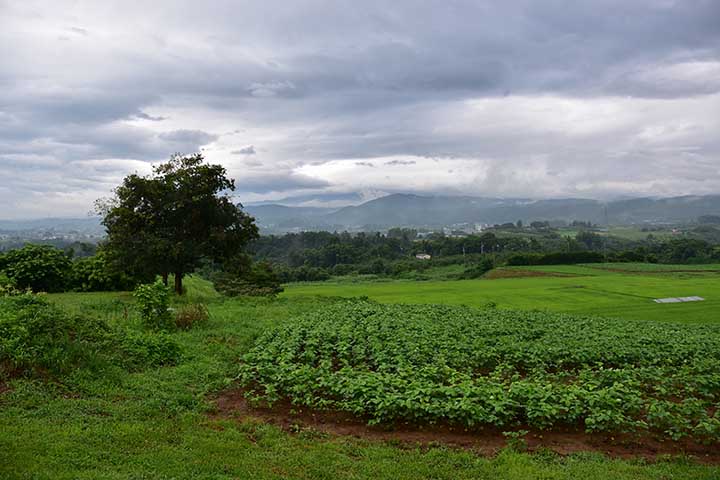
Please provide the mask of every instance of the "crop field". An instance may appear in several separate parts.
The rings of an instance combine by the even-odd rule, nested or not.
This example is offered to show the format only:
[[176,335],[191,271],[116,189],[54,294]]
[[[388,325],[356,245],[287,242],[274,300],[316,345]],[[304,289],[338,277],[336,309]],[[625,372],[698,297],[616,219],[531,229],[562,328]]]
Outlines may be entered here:
[[[720,323],[720,275],[715,266],[682,266],[682,272],[658,271],[662,268],[680,270],[679,266],[663,266],[636,264],[613,264],[630,270],[621,272],[592,265],[513,267],[505,270],[513,274],[510,278],[449,281],[440,281],[334,282],[291,284],[286,287],[283,297],[322,296],[348,297],[365,296],[382,303],[414,303],[463,305],[481,307],[491,302],[502,308],[532,310],[537,309],[576,314],[588,314],[627,319],[666,321],[680,323]],[[707,299],[703,302],[663,305],[654,303],[653,299],[680,296],[700,296]],[[527,276],[523,272],[542,273],[542,276]]]
[[651,432],[675,440],[688,436],[700,441],[720,442],[720,326],[683,326],[622,320],[605,320],[539,312],[476,310],[458,307],[385,305],[363,302],[348,302],[333,306],[266,333],[244,360],[242,380],[259,399],[272,402],[288,397],[294,404],[347,411],[370,419],[370,423],[389,424],[397,422],[454,424],[470,428],[489,426],[501,428],[528,427],[538,429],[562,427],[584,428],[588,432]]

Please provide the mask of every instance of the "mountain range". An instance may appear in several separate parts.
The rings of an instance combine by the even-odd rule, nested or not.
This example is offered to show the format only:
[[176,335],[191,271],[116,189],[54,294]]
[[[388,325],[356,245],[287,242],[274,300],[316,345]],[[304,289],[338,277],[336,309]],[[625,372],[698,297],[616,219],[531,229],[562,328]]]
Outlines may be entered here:
[[245,209],[255,217],[262,230],[279,232],[305,229],[322,230],[369,230],[393,227],[420,227],[435,228],[465,223],[493,224],[520,221],[588,221],[599,224],[607,223],[618,225],[648,223],[676,223],[694,221],[699,215],[720,215],[720,195],[688,196],[665,198],[640,198],[602,202],[597,200],[576,198],[539,200],[525,199],[510,199],[462,196],[423,196],[408,194],[393,194],[357,205],[335,209],[311,207],[294,207],[272,204],[250,206]]
[[[572,198],[539,200],[457,196],[423,196],[411,194],[392,194],[357,205],[337,208],[308,207],[265,204],[246,206],[245,211],[254,216],[263,233],[278,233],[302,230],[381,230],[394,227],[437,228],[465,223],[493,224],[522,221],[526,223],[534,221],[589,221],[593,223],[621,225],[649,223],[676,223],[691,222],[703,215],[720,215],[720,195],[684,196],[665,198],[640,198],[602,202],[597,200]],[[64,219],[54,218],[27,220],[0,221],[0,234],[14,232],[76,233],[82,235],[103,235],[104,230],[98,217]]]

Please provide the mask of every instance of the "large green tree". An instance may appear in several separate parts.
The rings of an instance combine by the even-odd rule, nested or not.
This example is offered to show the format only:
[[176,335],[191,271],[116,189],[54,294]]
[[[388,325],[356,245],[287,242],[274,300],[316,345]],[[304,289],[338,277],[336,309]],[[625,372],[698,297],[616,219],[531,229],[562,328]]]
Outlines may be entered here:
[[222,262],[242,252],[248,242],[258,237],[258,231],[253,218],[244,212],[241,205],[234,203],[227,193],[235,189],[234,180],[229,178],[224,167],[205,163],[202,153],[187,156],[173,155],[169,161],[154,167],[152,174],[147,176],[133,174],[126,177],[110,200],[98,203],[98,210],[104,216],[103,223],[107,229],[108,236],[106,250],[115,263],[133,275],[147,276],[162,275],[167,283],[168,274],[174,274],[176,292],[182,295],[182,280],[184,275],[191,273],[206,259]]

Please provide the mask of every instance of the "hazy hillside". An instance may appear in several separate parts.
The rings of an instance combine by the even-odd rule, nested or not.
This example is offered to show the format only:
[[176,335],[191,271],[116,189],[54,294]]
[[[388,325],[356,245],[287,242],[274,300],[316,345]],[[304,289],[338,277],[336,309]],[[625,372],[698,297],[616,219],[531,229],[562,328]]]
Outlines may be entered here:
[[259,225],[263,228],[276,229],[291,228],[299,226],[308,226],[313,225],[315,221],[327,215],[336,209],[313,207],[291,207],[275,204],[267,204],[265,205],[247,206],[244,210],[254,217]]
[[[341,208],[296,207],[273,204],[248,206],[244,210],[253,215],[264,233],[277,233],[296,230],[363,230],[382,229],[397,226],[436,228],[461,223],[473,223],[492,224],[519,221],[527,222],[539,220],[581,220],[604,224],[606,207],[608,222],[615,225],[645,223],[673,223],[693,221],[702,215],[720,215],[720,195],[708,196],[688,196],[656,199],[643,198],[615,201],[605,204],[596,200],[584,199],[551,199],[547,200],[507,199],[478,197],[422,196],[407,194],[393,194],[366,202],[360,205]],[[0,233],[14,232],[75,233],[82,235],[104,235],[104,229],[96,217],[75,219],[44,219],[21,221],[0,221]]]
[[345,207],[337,210],[312,208],[285,207],[277,205],[254,206],[248,209],[265,228],[280,230],[298,228],[352,229],[375,228],[385,228],[395,226],[437,227],[459,223],[498,223],[543,220],[587,220],[601,224],[605,222],[605,209],[609,223],[616,224],[679,222],[695,220],[699,215],[720,214],[720,196],[689,196],[660,199],[642,198],[605,203],[588,199],[553,199],[545,200],[507,199],[476,197],[422,196],[406,194],[394,194],[354,206]]
[[0,220],[0,232],[11,233],[30,233],[34,232],[57,233],[76,233],[84,235],[100,236],[105,234],[105,229],[101,224],[101,219],[98,217],[87,217],[85,218],[49,218],[26,220]]

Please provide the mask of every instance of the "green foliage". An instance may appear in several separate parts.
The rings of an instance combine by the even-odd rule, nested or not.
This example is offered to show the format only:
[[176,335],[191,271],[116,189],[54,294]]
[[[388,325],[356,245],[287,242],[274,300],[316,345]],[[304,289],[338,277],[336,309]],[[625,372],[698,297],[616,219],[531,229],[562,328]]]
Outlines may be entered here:
[[117,189],[113,200],[97,205],[108,232],[107,251],[113,260],[126,270],[141,276],[174,275],[176,293],[182,294],[182,277],[196,270],[204,259],[223,261],[241,252],[247,243],[259,235],[253,218],[249,216],[225,192],[235,190],[234,180],[228,178],[224,167],[205,163],[201,153],[189,156],[174,155],[169,161],[154,168],[151,176],[128,175]]
[[201,325],[206,324],[209,318],[209,313],[207,307],[203,304],[190,304],[179,307],[175,315],[175,324],[178,329],[188,330]]
[[12,279],[11,279],[4,273],[0,271],[0,297],[7,296],[12,296],[24,293],[18,289]]
[[137,370],[148,367],[174,363],[179,357],[179,346],[169,337],[163,336],[131,333],[110,328],[107,323],[98,319],[76,314],[71,314],[49,303],[41,297],[33,294],[25,294],[11,297],[0,297],[0,378],[19,375],[42,376],[49,374],[56,376],[66,375],[81,368],[98,369],[112,365],[120,365]]
[[0,271],[10,278],[16,287],[23,290],[28,288],[35,292],[59,292],[65,290],[72,264],[70,259],[60,250],[50,246],[28,244],[23,247],[4,254],[0,262]]
[[479,262],[468,267],[460,274],[459,279],[473,279],[482,277],[486,273],[494,268],[494,262],[489,258],[485,257]]
[[69,315],[49,304],[43,298],[30,294],[0,298],[0,377],[15,374],[50,372],[54,374],[65,373],[76,367],[87,364],[102,351],[103,340],[109,332],[108,327],[99,321],[74,315]]
[[138,308],[142,322],[147,327],[153,330],[171,330],[174,325],[172,314],[169,309],[171,292],[172,291],[159,280],[151,284],[143,284],[138,286],[135,290],[133,294],[136,299]]
[[301,282],[322,281],[327,280],[331,277],[328,271],[323,268],[314,267],[305,265],[295,268],[291,268],[281,265],[277,265],[275,268],[279,278],[282,283],[295,282]]
[[418,423],[448,422],[470,428],[491,425],[499,428],[526,425],[535,428],[574,427],[593,432],[652,431],[675,439],[689,434],[715,442],[720,440],[715,426],[720,419],[716,409],[720,399],[720,326],[681,326],[496,309],[480,310],[432,305],[424,306],[382,305],[364,302],[351,302],[328,308],[272,330],[261,337],[240,368],[240,378],[256,398],[272,402],[285,397],[296,404],[347,411],[370,418],[371,423],[413,422]]
[[94,256],[82,258],[74,261],[72,265],[72,278],[71,283],[74,290],[87,292],[94,291],[113,291],[128,290],[133,288],[135,282],[127,275],[114,271],[107,259],[105,254],[102,251]]
[[238,267],[226,269],[229,271],[219,272],[212,275],[213,284],[216,290],[222,294],[228,296],[274,296],[283,291],[280,281],[280,276],[276,273],[268,262],[258,262],[252,263],[249,257],[242,255],[242,261]]
[[527,441],[524,437],[530,432],[527,430],[519,430],[517,431],[511,431],[503,432],[503,436],[507,439],[508,448],[514,451],[518,452],[522,452],[527,451],[528,447]]
[[124,366],[130,370],[136,371],[151,367],[170,365],[176,364],[179,360],[181,356],[181,352],[180,347],[172,337],[163,333],[147,333],[127,332],[116,337],[116,347],[120,353],[120,357]]

